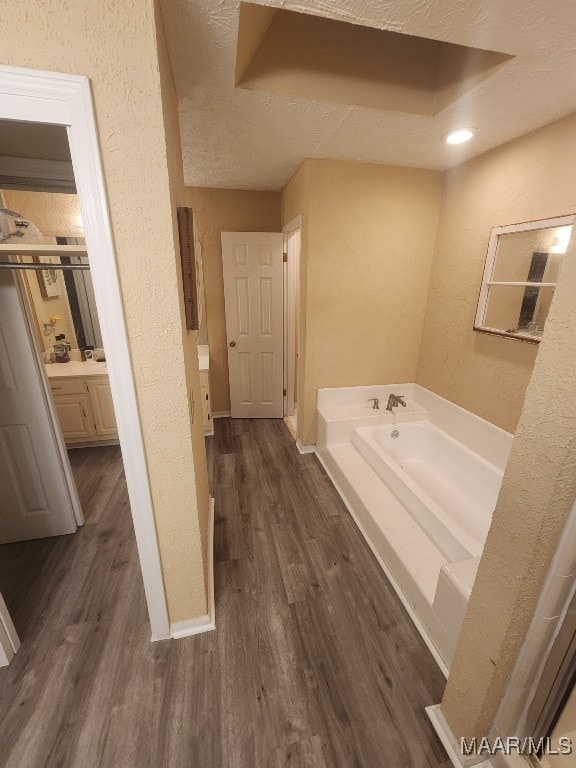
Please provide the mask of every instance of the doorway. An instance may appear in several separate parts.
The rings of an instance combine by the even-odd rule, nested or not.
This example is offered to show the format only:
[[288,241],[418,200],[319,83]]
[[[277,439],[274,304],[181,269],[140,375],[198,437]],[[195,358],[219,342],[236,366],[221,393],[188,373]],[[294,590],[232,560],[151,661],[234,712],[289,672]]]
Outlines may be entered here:
[[[75,194],[40,191],[24,179],[12,179],[12,189],[0,190],[0,236],[3,251],[0,266],[0,563],[2,646],[1,666],[7,665],[21,644],[34,646],[39,631],[49,637],[64,609],[56,604],[38,615],[38,608],[46,599],[45,589],[56,569],[58,583],[69,579],[68,592],[81,577],[77,569],[99,572],[102,550],[94,544],[114,531],[119,554],[130,549],[130,534],[133,540],[128,505],[115,501],[127,493],[104,351],[94,345],[102,341],[86,249],[81,238],[58,237],[56,232],[78,228]],[[96,603],[93,584],[85,584],[75,606],[64,600],[72,612],[82,613],[86,602]],[[19,123],[0,120],[0,129],[5,136],[11,126],[16,135],[23,135]],[[34,149],[43,147],[41,126],[35,137]],[[33,224],[41,219],[43,233]],[[53,582],[52,593],[60,592]]]
[[44,124],[64,127],[69,144],[73,174],[77,190],[88,250],[95,255],[91,267],[95,294],[106,352],[111,392],[118,421],[118,434],[121,445],[128,491],[153,640],[171,636],[142,436],[118,278],[89,82],[86,77],[42,72],[0,66],[0,120],[11,120],[29,124]]
[[299,358],[301,343],[301,281],[300,277],[301,269],[301,242],[302,216],[300,215],[287,224],[283,229],[285,262],[284,263],[284,377],[285,385],[284,414],[293,434],[297,436],[297,426],[299,366]]
[[232,418],[283,418],[294,438],[297,439],[298,365],[301,341],[301,313],[300,260],[302,217],[298,216],[283,228],[282,234],[265,232],[221,232],[230,397]]
[[231,408],[231,418],[283,418],[283,274],[282,237],[281,233],[257,232],[221,232],[228,361]]

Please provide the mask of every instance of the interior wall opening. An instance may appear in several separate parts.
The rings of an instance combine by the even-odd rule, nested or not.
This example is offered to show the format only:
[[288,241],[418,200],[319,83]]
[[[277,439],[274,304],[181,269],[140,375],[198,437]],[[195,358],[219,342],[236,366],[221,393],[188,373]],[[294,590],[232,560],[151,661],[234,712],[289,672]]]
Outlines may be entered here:
[[285,341],[285,416],[293,430],[297,435],[298,388],[299,374],[299,357],[301,341],[300,337],[301,307],[300,259],[301,255],[301,216],[283,228],[285,240],[285,306],[284,321],[285,329],[284,333]]
[[[128,568],[139,565],[101,330],[77,200],[73,187],[64,195],[21,176],[0,193],[0,291],[0,363],[2,396],[0,400],[0,466],[2,474],[0,508],[0,633],[9,652],[0,654],[0,665],[9,663],[21,639],[24,649],[36,646],[41,632],[59,631],[57,617],[89,614],[94,594],[104,587],[112,593],[118,588],[106,567],[108,547],[103,544],[109,537]],[[2,130],[16,136],[21,123],[1,119]],[[83,586],[72,601],[68,593],[79,583]],[[49,126],[48,139],[54,139],[56,126]],[[40,609],[48,601],[53,607],[52,612]],[[36,143],[43,133],[34,131]],[[67,128],[60,126],[65,142]]]

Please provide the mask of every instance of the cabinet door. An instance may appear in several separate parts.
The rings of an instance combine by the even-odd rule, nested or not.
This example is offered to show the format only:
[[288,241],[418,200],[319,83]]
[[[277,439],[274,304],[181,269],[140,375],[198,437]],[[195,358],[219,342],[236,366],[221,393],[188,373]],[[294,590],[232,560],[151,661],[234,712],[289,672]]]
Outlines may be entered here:
[[117,428],[109,382],[107,377],[101,378],[91,378],[87,380],[88,389],[97,436],[102,437],[117,437]]
[[74,395],[54,395],[54,403],[64,438],[66,442],[74,440],[77,441],[91,439],[94,432],[90,417],[90,410],[87,398],[85,394],[78,394]]
[[211,420],[210,407],[209,390],[202,388],[201,391],[202,404],[203,418],[203,424],[205,432],[211,430]]
[[81,377],[62,378],[58,377],[56,378],[50,378],[49,381],[51,391],[54,396],[67,395],[81,395],[85,394],[84,383]]

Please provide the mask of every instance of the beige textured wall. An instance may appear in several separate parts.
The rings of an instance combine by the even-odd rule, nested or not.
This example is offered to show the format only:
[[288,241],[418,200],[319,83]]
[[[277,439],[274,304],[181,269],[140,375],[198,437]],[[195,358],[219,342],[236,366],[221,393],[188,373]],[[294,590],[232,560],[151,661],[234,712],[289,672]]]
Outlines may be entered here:
[[[180,345],[183,350],[188,401],[188,424],[192,440],[192,466],[188,483],[196,490],[191,498],[195,505],[195,513],[187,521],[188,537],[179,548],[176,566],[182,575],[189,571],[191,556],[198,557],[198,536],[204,571],[204,589],[208,595],[208,559],[213,554],[208,552],[209,496],[208,477],[198,362],[197,331],[187,331],[183,295],[182,275],[180,261],[177,208],[186,205],[186,193],[184,183],[177,95],[172,75],[159,0],[155,0],[155,14],[166,147],[171,206],[172,240],[177,263],[175,271],[177,296],[179,303],[181,330]],[[180,620],[188,618],[187,614],[173,612]],[[166,535],[171,535],[173,529],[169,529]]]
[[531,619],[564,524],[576,497],[576,337],[574,331],[574,297],[576,293],[576,246],[567,254],[530,381],[500,493],[452,666],[442,705],[443,713],[456,736],[479,737],[488,734]]
[[210,379],[212,407],[214,411],[230,411],[230,402],[222,261],[221,241],[220,236],[222,231],[246,231],[281,232],[280,193],[221,189],[186,188],[186,205],[193,209],[197,237],[202,247],[202,254],[210,362]]
[[[315,160],[307,162],[308,184],[308,218],[303,255],[304,276],[305,347],[301,354],[301,391],[298,432],[303,444],[315,443],[315,409],[317,388],[411,381],[415,380],[441,195],[441,174],[431,171],[348,162]],[[283,224],[295,210],[288,198],[293,191],[287,189]]]
[[81,222],[79,204],[77,195],[73,194],[34,192],[15,190],[4,190],[3,195],[6,207],[27,216],[43,235],[51,237],[61,236],[66,237],[84,237],[84,232]]
[[478,333],[472,330],[491,227],[573,213],[576,211],[576,161],[572,148],[576,124],[576,116],[571,116],[494,150],[448,172],[446,176],[417,377],[418,383],[511,432],[515,430],[538,349],[537,345]]
[[[182,341],[181,306],[178,291],[179,260],[174,248],[173,203],[171,196],[154,12],[152,0],[126,4],[107,0],[96,4],[83,0],[72,3],[49,2],[40,5],[33,0],[23,0],[0,15],[1,64],[87,75],[91,82],[133,368],[171,621],[192,618],[206,612],[206,592],[194,471],[187,380]],[[19,35],[14,34],[14,13],[19,20]]]

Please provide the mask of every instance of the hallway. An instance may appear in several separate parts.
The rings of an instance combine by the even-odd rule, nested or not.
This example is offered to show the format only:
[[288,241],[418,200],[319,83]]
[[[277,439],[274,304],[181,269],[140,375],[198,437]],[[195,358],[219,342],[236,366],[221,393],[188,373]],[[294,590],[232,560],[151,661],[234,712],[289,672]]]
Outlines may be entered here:
[[70,452],[80,489],[87,523],[74,537],[5,546],[0,551],[0,583],[24,643],[12,666],[0,671],[0,764],[9,768],[78,768],[93,764],[103,768],[282,768],[287,765],[316,768],[447,768],[450,764],[426,717],[423,707],[440,701],[445,680],[314,455],[299,455],[282,420],[218,420],[208,448],[216,513],[215,528],[216,632],[172,642],[149,643],[149,628],[118,448],[89,449]]

